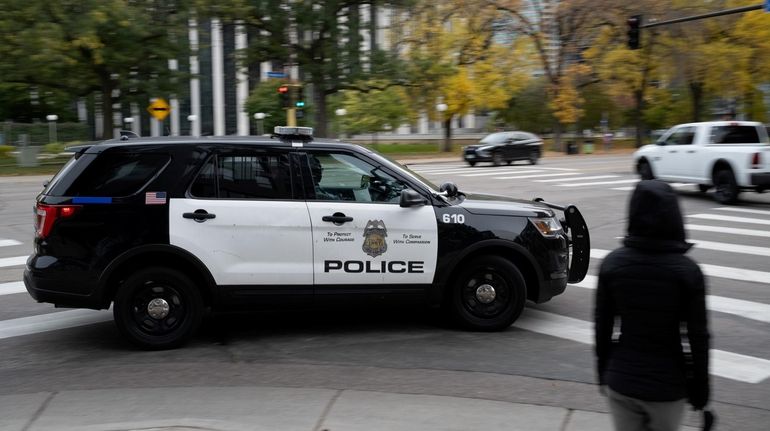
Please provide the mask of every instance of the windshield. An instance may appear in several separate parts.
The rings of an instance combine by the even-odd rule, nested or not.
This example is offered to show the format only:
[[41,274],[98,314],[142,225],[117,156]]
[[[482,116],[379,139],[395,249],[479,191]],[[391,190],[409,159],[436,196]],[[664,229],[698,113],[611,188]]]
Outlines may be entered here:
[[511,137],[510,133],[504,132],[494,133],[487,136],[480,140],[480,144],[488,144],[492,145],[504,143],[504,142]]

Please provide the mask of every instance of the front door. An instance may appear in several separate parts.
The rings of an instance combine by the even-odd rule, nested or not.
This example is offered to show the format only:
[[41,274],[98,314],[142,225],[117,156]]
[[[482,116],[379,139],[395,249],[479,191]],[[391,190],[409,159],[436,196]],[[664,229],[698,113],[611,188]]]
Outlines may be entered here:
[[434,278],[438,246],[436,217],[432,205],[403,208],[399,206],[400,193],[409,185],[351,152],[311,152],[308,159],[313,176],[313,192],[307,203],[313,230],[314,276],[316,295],[353,285],[361,289],[373,291],[384,285],[431,284]]

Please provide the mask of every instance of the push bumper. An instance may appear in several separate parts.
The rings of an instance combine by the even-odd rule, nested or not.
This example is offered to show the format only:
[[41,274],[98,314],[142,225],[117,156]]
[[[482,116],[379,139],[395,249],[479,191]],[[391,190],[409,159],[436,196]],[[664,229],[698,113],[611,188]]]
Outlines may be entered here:
[[571,251],[571,258],[567,282],[570,283],[578,283],[584,279],[587,274],[590,258],[590,237],[586,222],[582,215],[575,205],[562,206],[548,203],[539,198],[535,199],[535,201],[541,202],[551,208],[563,211],[565,217],[563,224],[568,235],[568,239]]

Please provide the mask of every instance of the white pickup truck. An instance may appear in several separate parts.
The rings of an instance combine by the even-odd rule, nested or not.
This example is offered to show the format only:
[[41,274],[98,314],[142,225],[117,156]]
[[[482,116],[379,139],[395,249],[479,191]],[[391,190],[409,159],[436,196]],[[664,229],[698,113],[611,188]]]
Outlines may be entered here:
[[701,192],[707,192],[710,188],[715,187],[714,198],[722,204],[735,203],[741,190],[753,190],[761,193],[770,188],[770,143],[767,130],[761,123],[744,121],[716,121],[684,124],[675,126],[662,135],[655,144],[646,145],[638,149],[634,154],[634,160],[636,171],[642,179],[657,179],[668,182],[680,182],[697,184]]

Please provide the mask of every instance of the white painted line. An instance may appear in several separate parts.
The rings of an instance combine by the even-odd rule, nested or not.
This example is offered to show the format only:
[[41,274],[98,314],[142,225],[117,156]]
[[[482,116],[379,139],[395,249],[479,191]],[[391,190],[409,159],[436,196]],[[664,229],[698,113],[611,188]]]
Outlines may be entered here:
[[579,183],[562,184],[558,184],[559,187],[572,187],[591,186],[600,185],[615,184],[632,183],[636,183],[640,180],[636,179],[628,179],[626,180],[604,181],[597,182]]
[[18,256],[16,257],[4,258],[0,258],[0,268],[4,267],[8,267],[25,265],[27,260],[28,256]]
[[[681,188],[694,185],[693,183],[669,183],[670,186],[674,188]],[[625,191],[634,190],[636,186],[628,186],[626,187],[622,187],[614,188],[611,190],[620,190]]]
[[[715,277],[748,282],[770,284],[770,272],[766,272],[760,271],[706,264],[699,264],[700,268],[706,276]],[[591,249],[590,254],[590,258],[603,259],[610,252],[609,250],[595,249]]]
[[626,191],[630,191],[635,189],[635,186],[627,186],[623,187],[611,188],[611,190]]
[[686,224],[684,225],[686,230],[725,233],[736,235],[743,235],[757,237],[770,237],[770,231],[764,231],[749,229],[734,228],[717,226],[716,226]]
[[459,176],[466,177],[472,177],[493,176],[498,175],[517,174],[538,173],[544,171],[540,169],[518,170],[514,169],[508,169],[502,170],[498,169],[490,172],[478,173],[466,174],[462,174]]
[[19,293],[26,292],[26,289],[23,282],[19,281],[15,282],[4,283],[0,284],[0,296]]
[[[592,176],[576,178],[569,178],[572,180],[589,180],[598,179],[615,178],[619,177],[616,175],[602,175],[598,176]],[[564,179],[551,179],[547,180],[536,180],[533,182],[550,182],[561,181]]]
[[17,245],[21,245],[23,243],[18,241],[10,239],[6,239],[4,240],[0,240],[0,247],[13,246]]
[[[594,323],[573,318],[527,308],[514,325],[514,327],[573,341],[585,344],[593,345],[594,339]],[[719,350],[710,349],[710,374],[728,379],[757,384],[770,377],[770,361],[763,359]]]
[[770,211],[766,210],[753,209],[747,208],[722,207],[714,208],[716,210],[723,211],[738,212],[745,213],[758,214],[768,216],[770,216]]
[[493,179],[499,179],[503,180],[512,179],[524,179],[528,178],[547,177],[564,176],[575,175],[579,174],[576,172],[570,172],[566,173],[554,173],[546,174],[524,175],[517,176],[501,177],[496,177]]
[[726,221],[740,223],[746,223],[766,225],[770,225],[770,220],[761,219],[755,218],[737,217],[731,216],[725,216],[709,214],[695,214],[693,215],[689,215],[686,217],[711,220],[722,221]]
[[8,338],[39,333],[104,322],[112,319],[112,313],[102,310],[70,310],[8,320],[0,321],[0,339]]
[[770,248],[726,243],[698,240],[692,239],[688,239],[689,242],[694,243],[696,248],[729,252],[734,253],[748,254],[762,256],[770,256]]
[[[741,317],[766,323],[770,323],[770,305],[762,303],[712,295],[706,295],[707,308],[712,311],[728,314],[732,314]],[[594,275],[587,275],[581,283],[570,284],[570,286],[593,290],[597,289],[598,277]]]

